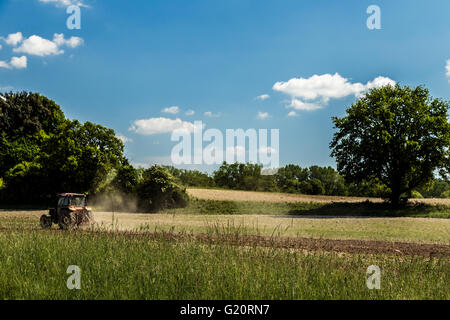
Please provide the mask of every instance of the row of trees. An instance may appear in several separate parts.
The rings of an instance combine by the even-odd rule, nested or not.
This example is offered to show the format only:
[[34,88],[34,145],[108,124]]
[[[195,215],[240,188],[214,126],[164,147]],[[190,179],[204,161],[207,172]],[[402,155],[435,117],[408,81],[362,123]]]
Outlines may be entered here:
[[[331,167],[312,166],[308,168],[303,168],[297,165],[290,164],[277,170],[275,175],[264,175],[262,165],[235,163],[231,164],[223,163],[220,168],[211,175],[195,170],[183,170],[172,167],[166,167],[180,183],[186,186],[203,187],[209,188],[214,187],[238,190],[280,192],[314,195],[347,196],[382,197],[387,197],[389,192],[388,188],[376,179],[370,180],[363,180],[358,183],[346,182],[343,176]],[[411,196],[418,198],[422,197],[435,198],[450,198],[450,183],[440,179],[436,179],[426,187],[413,190]]]

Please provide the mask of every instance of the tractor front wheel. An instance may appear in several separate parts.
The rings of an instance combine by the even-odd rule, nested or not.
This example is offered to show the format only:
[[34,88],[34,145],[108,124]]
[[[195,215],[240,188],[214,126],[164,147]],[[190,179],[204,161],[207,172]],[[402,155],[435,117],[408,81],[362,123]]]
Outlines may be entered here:
[[73,213],[65,212],[67,213],[62,213],[59,220],[59,225],[60,229],[64,230],[68,230],[73,229],[76,225],[76,217],[74,213]]
[[52,227],[52,221],[51,217],[46,215],[42,215],[40,219],[40,226],[44,229],[48,229]]

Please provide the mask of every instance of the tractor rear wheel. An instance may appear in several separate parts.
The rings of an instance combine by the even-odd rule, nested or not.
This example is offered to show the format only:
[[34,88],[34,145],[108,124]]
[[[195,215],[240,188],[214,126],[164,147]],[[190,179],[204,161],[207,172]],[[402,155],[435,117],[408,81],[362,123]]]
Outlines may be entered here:
[[59,223],[58,222],[60,229],[64,230],[68,230],[73,229],[76,225],[77,224],[76,215],[73,213],[67,212],[60,214]]
[[93,215],[91,211],[84,210],[80,215],[80,225],[88,225],[94,222],[93,217]]
[[42,215],[40,219],[40,226],[44,229],[48,229],[52,227],[52,221],[51,217],[46,215]]
[[92,211],[88,211],[86,215],[90,223],[94,222],[94,216]]

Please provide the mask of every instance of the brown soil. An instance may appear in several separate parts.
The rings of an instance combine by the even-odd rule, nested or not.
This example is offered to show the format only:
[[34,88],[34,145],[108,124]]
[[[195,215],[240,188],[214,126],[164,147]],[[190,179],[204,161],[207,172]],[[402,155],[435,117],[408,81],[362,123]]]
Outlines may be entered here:
[[[188,194],[195,198],[207,200],[236,201],[270,202],[317,202],[321,203],[342,202],[352,203],[363,202],[368,200],[372,202],[382,202],[383,200],[378,198],[358,197],[330,196],[314,196],[310,195],[288,194],[281,193],[261,192],[227,190],[204,189],[187,189]],[[414,199],[410,201],[435,205],[437,204],[450,205],[450,199]]]
[[[236,236],[232,235],[224,235],[216,236],[204,234],[189,235],[202,242],[210,244],[229,244],[241,246],[258,246],[275,248],[296,249],[311,251],[319,251],[334,252],[356,254],[390,254],[400,256],[417,256],[439,258],[450,258],[450,245],[406,243],[400,242],[368,241],[362,240],[340,240],[324,239],[302,238],[274,238],[261,236],[243,235]],[[165,236],[176,240],[185,238],[187,235],[170,233],[165,233]]]

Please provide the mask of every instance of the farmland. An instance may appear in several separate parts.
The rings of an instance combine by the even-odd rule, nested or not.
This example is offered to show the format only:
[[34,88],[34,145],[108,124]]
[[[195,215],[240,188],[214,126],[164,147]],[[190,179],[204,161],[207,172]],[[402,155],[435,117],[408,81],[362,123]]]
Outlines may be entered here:
[[[296,194],[291,194],[271,192],[263,192],[241,191],[229,190],[207,189],[200,189],[192,188],[187,190],[190,195],[196,198],[205,200],[238,201],[258,202],[281,203],[296,203],[300,202],[329,203],[360,203],[366,201],[380,203],[384,200],[378,198],[362,197],[326,196],[320,196]],[[450,206],[450,199],[411,199],[412,202],[435,205],[446,205]]]
[[[204,199],[192,199],[187,208],[167,210],[154,214],[123,213],[107,211],[96,211],[96,226],[65,232],[56,229],[45,231],[39,229],[38,220],[43,211],[23,211],[5,210],[0,212],[0,263],[0,297],[4,299],[440,299],[449,299],[450,239],[450,221],[447,207],[426,205],[389,215],[382,209],[383,217],[373,216],[378,207],[361,209],[358,215],[335,216],[325,207],[332,202],[284,201],[296,196],[279,194],[274,195],[278,200],[269,201],[268,194],[224,191],[217,201],[218,191],[202,190],[188,191]],[[70,265],[79,265],[82,271],[82,289],[73,291],[66,289],[66,268]],[[366,268],[371,265],[380,266],[383,275],[381,290],[369,290],[366,286]],[[445,218],[429,218],[431,214]],[[421,218],[419,210],[425,211]],[[343,207],[339,207],[338,212],[342,213]]]

